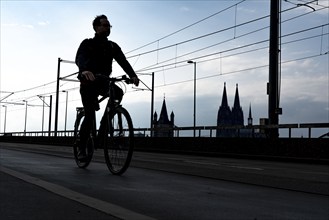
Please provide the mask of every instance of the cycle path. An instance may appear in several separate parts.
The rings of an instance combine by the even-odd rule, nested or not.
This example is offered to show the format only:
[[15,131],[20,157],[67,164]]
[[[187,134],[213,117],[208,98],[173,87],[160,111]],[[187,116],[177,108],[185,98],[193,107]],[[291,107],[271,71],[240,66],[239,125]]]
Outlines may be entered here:
[[34,219],[69,219],[73,220],[96,219],[100,220],[137,219],[152,219],[150,218],[139,214],[107,202],[96,199],[79,193],[66,188],[13,170],[0,165],[0,194],[1,198],[0,206],[1,220],[20,219]]

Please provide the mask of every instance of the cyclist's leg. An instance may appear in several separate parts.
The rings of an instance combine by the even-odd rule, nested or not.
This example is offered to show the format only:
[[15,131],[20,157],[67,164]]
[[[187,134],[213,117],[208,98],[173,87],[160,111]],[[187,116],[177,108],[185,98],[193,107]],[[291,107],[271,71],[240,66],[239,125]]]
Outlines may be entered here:
[[89,85],[82,85],[80,88],[80,92],[83,105],[84,106],[85,116],[81,125],[80,132],[79,131],[80,139],[80,151],[81,157],[82,157],[86,156],[86,148],[88,139],[90,135],[90,131],[91,131],[93,126],[95,114],[95,102],[97,102],[97,96],[95,92],[94,87]]
[[93,118],[94,117],[90,116],[90,112],[89,115],[87,110],[86,113],[86,114],[81,125],[79,133],[80,139],[80,144],[79,148],[82,153],[85,153],[86,147],[87,142],[90,134],[91,129],[92,129]]

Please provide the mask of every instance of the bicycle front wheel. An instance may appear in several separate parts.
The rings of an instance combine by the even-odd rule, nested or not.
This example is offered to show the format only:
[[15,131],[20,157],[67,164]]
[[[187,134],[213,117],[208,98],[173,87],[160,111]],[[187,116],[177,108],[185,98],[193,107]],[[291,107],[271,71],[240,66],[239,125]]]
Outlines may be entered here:
[[134,146],[134,139],[133,126],[131,118],[127,110],[120,106],[110,112],[107,122],[108,120],[107,132],[105,133],[105,137],[104,152],[107,165],[111,173],[115,175],[121,175],[126,171],[130,164],[133,152]]

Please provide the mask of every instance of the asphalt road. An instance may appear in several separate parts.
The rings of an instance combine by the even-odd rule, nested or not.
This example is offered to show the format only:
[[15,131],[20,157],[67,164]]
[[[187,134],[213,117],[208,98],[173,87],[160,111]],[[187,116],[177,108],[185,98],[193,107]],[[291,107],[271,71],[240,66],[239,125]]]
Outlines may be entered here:
[[102,152],[98,151],[93,162],[87,169],[80,169],[75,165],[70,148],[39,145],[31,145],[7,143],[0,143],[0,203],[1,219],[44,219],[48,215],[48,219],[313,219],[329,219],[329,166],[323,165],[318,165],[232,159],[224,158],[213,158],[178,155],[145,153],[135,152],[132,165],[123,176],[112,176],[103,162]]

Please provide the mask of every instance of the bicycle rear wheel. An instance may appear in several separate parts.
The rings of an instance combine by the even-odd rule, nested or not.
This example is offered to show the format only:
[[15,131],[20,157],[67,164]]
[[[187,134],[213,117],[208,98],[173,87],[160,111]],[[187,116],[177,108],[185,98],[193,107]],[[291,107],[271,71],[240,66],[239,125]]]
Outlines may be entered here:
[[75,160],[76,163],[79,168],[86,168],[90,163],[92,159],[94,150],[94,141],[92,137],[92,135],[89,135],[87,142],[87,157],[83,160],[79,160],[78,158],[79,148],[81,143],[80,142],[80,138],[79,133],[81,125],[82,120],[83,122],[84,114],[80,113],[82,114],[78,115],[75,123],[74,130],[74,137],[73,152]]
[[134,139],[133,126],[131,118],[127,110],[120,106],[110,112],[108,119],[108,124],[105,135],[104,153],[107,165],[111,173],[115,175],[121,175],[126,171],[130,164],[133,152],[134,146]]

